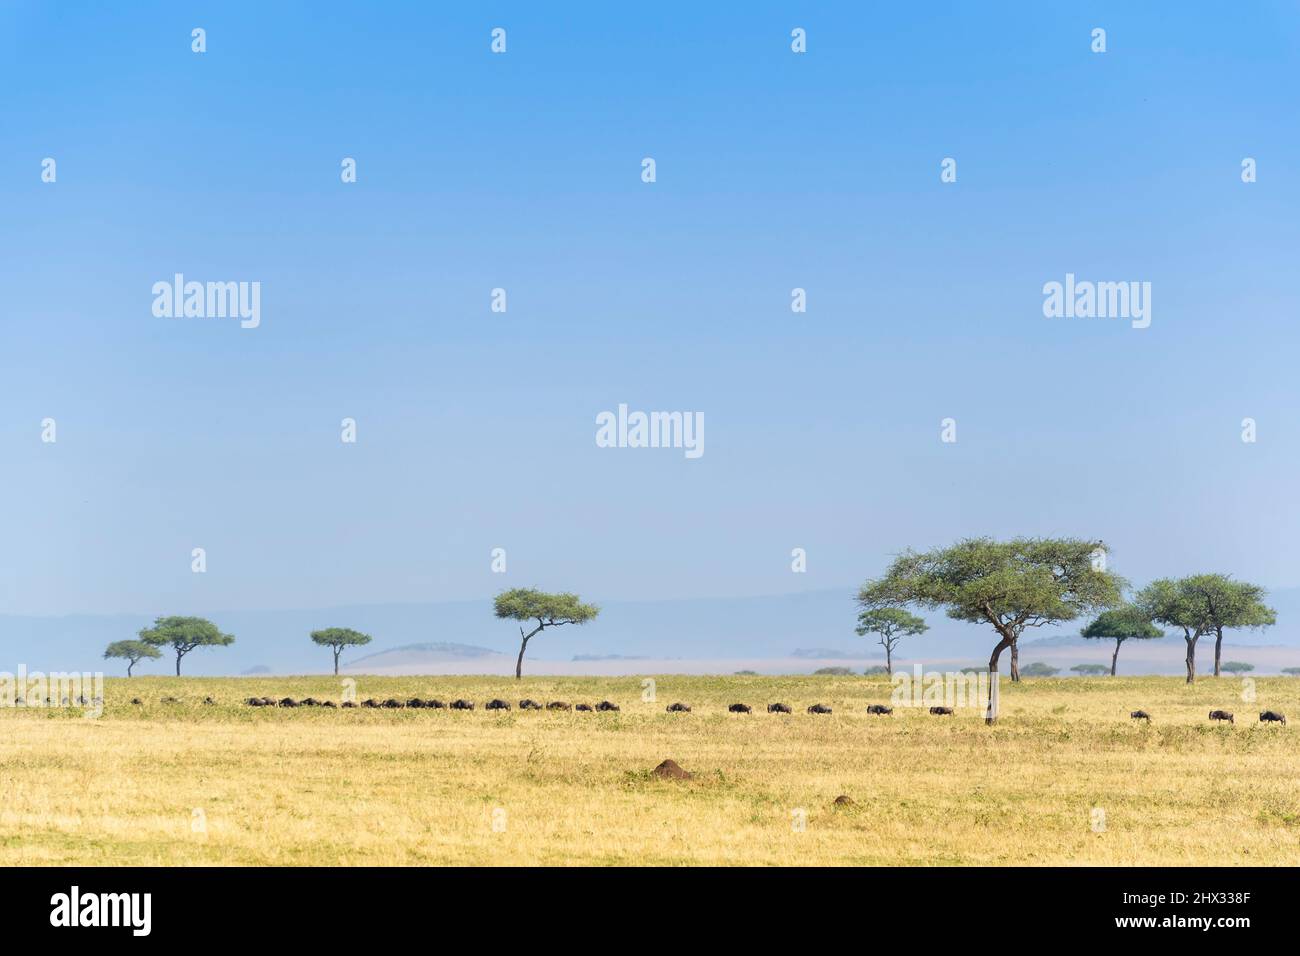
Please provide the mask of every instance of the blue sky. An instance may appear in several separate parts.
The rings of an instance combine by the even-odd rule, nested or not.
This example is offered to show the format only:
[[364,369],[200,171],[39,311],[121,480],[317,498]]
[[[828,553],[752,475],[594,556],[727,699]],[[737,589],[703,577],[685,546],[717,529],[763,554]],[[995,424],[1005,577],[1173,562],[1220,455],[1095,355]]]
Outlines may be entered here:
[[[1068,534],[1106,539],[1117,571],[1133,579],[1219,569],[1275,587],[1300,586],[1294,487],[1300,466],[1296,363],[1300,12],[1291,3],[1157,5],[765,4],[730,12],[694,6],[535,5],[18,4],[0,7],[0,265],[0,612],[41,614],[286,607],[475,598],[515,584],[574,589],[595,600],[771,594],[857,585],[902,548],[939,546],[966,535]],[[1153,324],[1043,318],[1041,286],[1065,276],[1153,283]],[[196,279],[262,282],[262,324],[154,317],[150,286],[179,272]],[[704,413],[706,453],[595,447],[595,415],[619,406]],[[508,574],[490,573],[491,548],[507,548]],[[357,444],[339,442],[341,418],[358,420]],[[489,52],[491,28],[507,29],[508,53]],[[341,158],[357,159],[358,183],[340,183]],[[207,549],[208,573],[190,573],[191,548]],[[507,289],[508,313],[489,311],[491,288]],[[808,289],[807,314],[789,311],[793,287]],[[790,572],[791,548],[807,549],[808,573]],[[940,183],[942,158],[958,160],[958,182]],[[957,419],[958,442],[939,442],[942,418]],[[191,28],[207,29],[207,53],[190,52]],[[792,28],[807,29],[808,53],[790,52]],[[1259,182],[1241,183],[1240,161],[1257,159]],[[1107,53],[1090,52],[1090,30],[1107,29]],[[40,182],[42,158],[57,159],[57,183]],[[1258,421],[1257,443],[1239,440],[1244,416]],[[656,158],[657,183],[640,182],[644,156]],[[45,417],[57,420],[58,443],[40,442]]]

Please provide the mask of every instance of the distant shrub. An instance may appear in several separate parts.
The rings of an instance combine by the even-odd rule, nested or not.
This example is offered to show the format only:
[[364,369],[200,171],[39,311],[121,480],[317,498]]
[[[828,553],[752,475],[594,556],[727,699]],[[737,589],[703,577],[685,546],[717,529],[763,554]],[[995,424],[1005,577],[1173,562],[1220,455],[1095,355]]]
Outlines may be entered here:
[[888,669],[883,665],[874,665],[869,667],[863,672],[865,676],[880,676],[888,674]]
[[1290,676],[1300,676],[1300,667],[1289,667],[1281,669],[1281,673]]
[[1228,661],[1221,664],[1221,669],[1229,673],[1243,673],[1255,670],[1254,665],[1245,662],[1233,661]]
[[1109,668],[1104,665],[1098,664],[1078,664],[1070,668],[1071,671],[1087,676],[1105,675],[1109,673]]
[[1049,677],[1054,676],[1059,673],[1059,669],[1046,664],[1042,662],[1034,662],[1020,669],[1021,676],[1040,677]]
[[734,676],[759,676],[757,671],[751,670],[741,670],[734,672]]
[[814,676],[850,676],[854,673],[851,668],[844,666],[832,666],[818,669],[813,672]]

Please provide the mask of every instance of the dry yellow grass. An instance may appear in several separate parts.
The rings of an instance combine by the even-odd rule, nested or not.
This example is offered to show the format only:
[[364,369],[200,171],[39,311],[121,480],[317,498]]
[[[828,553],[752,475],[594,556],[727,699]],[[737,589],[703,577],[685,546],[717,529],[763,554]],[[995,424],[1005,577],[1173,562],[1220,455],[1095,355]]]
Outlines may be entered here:
[[[358,697],[466,697],[480,704],[475,712],[247,708],[248,695],[340,697],[336,678],[180,679],[109,680],[103,717],[87,720],[76,710],[0,709],[0,766],[6,793],[0,812],[0,864],[20,864],[411,864],[772,864],[816,866],[842,864],[1289,864],[1300,863],[1300,727],[1260,726],[1256,713],[1267,707],[1300,716],[1300,679],[1259,678],[1254,703],[1243,702],[1241,680],[1204,678],[1192,689],[1173,678],[1034,680],[1002,685],[1002,719],[990,729],[974,709],[947,719],[900,707],[892,718],[867,716],[867,703],[888,701],[890,686],[880,678],[657,677],[657,702],[642,702],[640,679],[358,678]],[[482,703],[493,696],[617,702],[621,713],[484,713]],[[657,781],[648,771],[670,756],[697,776],[688,782]],[[1217,706],[1237,712],[1238,724],[1210,726],[1205,714]],[[1154,715],[1152,726],[1130,722],[1127,713],[1138,706]],[[761,712],[776,699],[795,707],[790,717]],[[733,700],[755,705],[750,717],[724,712]],[[830,717],[803,713],[815,701],[835,707]],[[692,714],[664,713],[675,699],[694,705]],[[838,794],[853,797],[855,809],[831,809]],[[1104,811],[1104,830],[1093,829],[1094,809]]]

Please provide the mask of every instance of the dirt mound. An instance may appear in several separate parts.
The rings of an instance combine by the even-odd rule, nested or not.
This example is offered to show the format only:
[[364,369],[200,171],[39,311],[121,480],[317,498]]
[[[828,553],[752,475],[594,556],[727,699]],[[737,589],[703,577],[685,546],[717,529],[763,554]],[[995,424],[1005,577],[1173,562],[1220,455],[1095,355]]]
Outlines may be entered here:
[[693,778],[693,774],[685,770],[672,759],[666,759],[657,766],[652,772],[652,776],[660,779],[677,780],[689,780]]

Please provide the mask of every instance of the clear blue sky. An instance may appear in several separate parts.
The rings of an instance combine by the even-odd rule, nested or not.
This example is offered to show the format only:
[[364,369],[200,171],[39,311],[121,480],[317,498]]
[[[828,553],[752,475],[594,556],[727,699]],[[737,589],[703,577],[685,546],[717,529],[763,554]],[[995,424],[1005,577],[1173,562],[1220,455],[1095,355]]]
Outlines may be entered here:
[[[151,612],[477,598],[514,584],[574,589],[593,599],[744,595],[857,585],[905,546],[935,547],[966,535],[1069,534],[1107,539],[1115,569],[1133,579],[1217,569],[1279,587],[1300,585],[1297,214],[1300,209],[1300,14],[1294,4],[760,4],[723,12],[698,5],[380,4],[8,4],[0,12],[0,291],[0,613]],[[261,281],[262,326],[153,317],[151,286],[178,271],[193,279]],[[1041,286],[1065,276],[1153,283],[1153,324],[1043,318]],[[635,409],[703,412],[706,454],[595,447],[595,415],[625,402]],[[490,574],[489,551],[507,548],[509,574]],[[190,573],[190,548],[207,548],[208,574]],[[339,442],[340,419],[358,420],[358,444]],[[359,183],[340,183],[342,157],[357,158]],[[489,312],[489,291],[508,290],[509,313]],[[790,573],[791,548],[807,548],[808,573]],[[958,420],[957,444],[939,442],[941,418]],[[791,28],[808,30],[808,54],[790,52]],[[489,31],[508,30],[508,53],[491,54]],[[958,160],[958,183],[940,183],[940,160]],[[1090,53],[1090,30],[1107,29],[1108,53]],[[808,289],[808,313],[790,313],[794,286]],[[190,52],[191,28],[206,28],[208,53]],[[642,157],[657,159],[658,182],[640,182]],[[1259,182],[1239,181],[1245,156],[1257,158]],[[39,181],[44,156],[58,160],[56,184]],[[1258,443],[1239,440],[1245,416],[1258,420]],[[57,444],[39,441],[44,417],[57,419]]]

